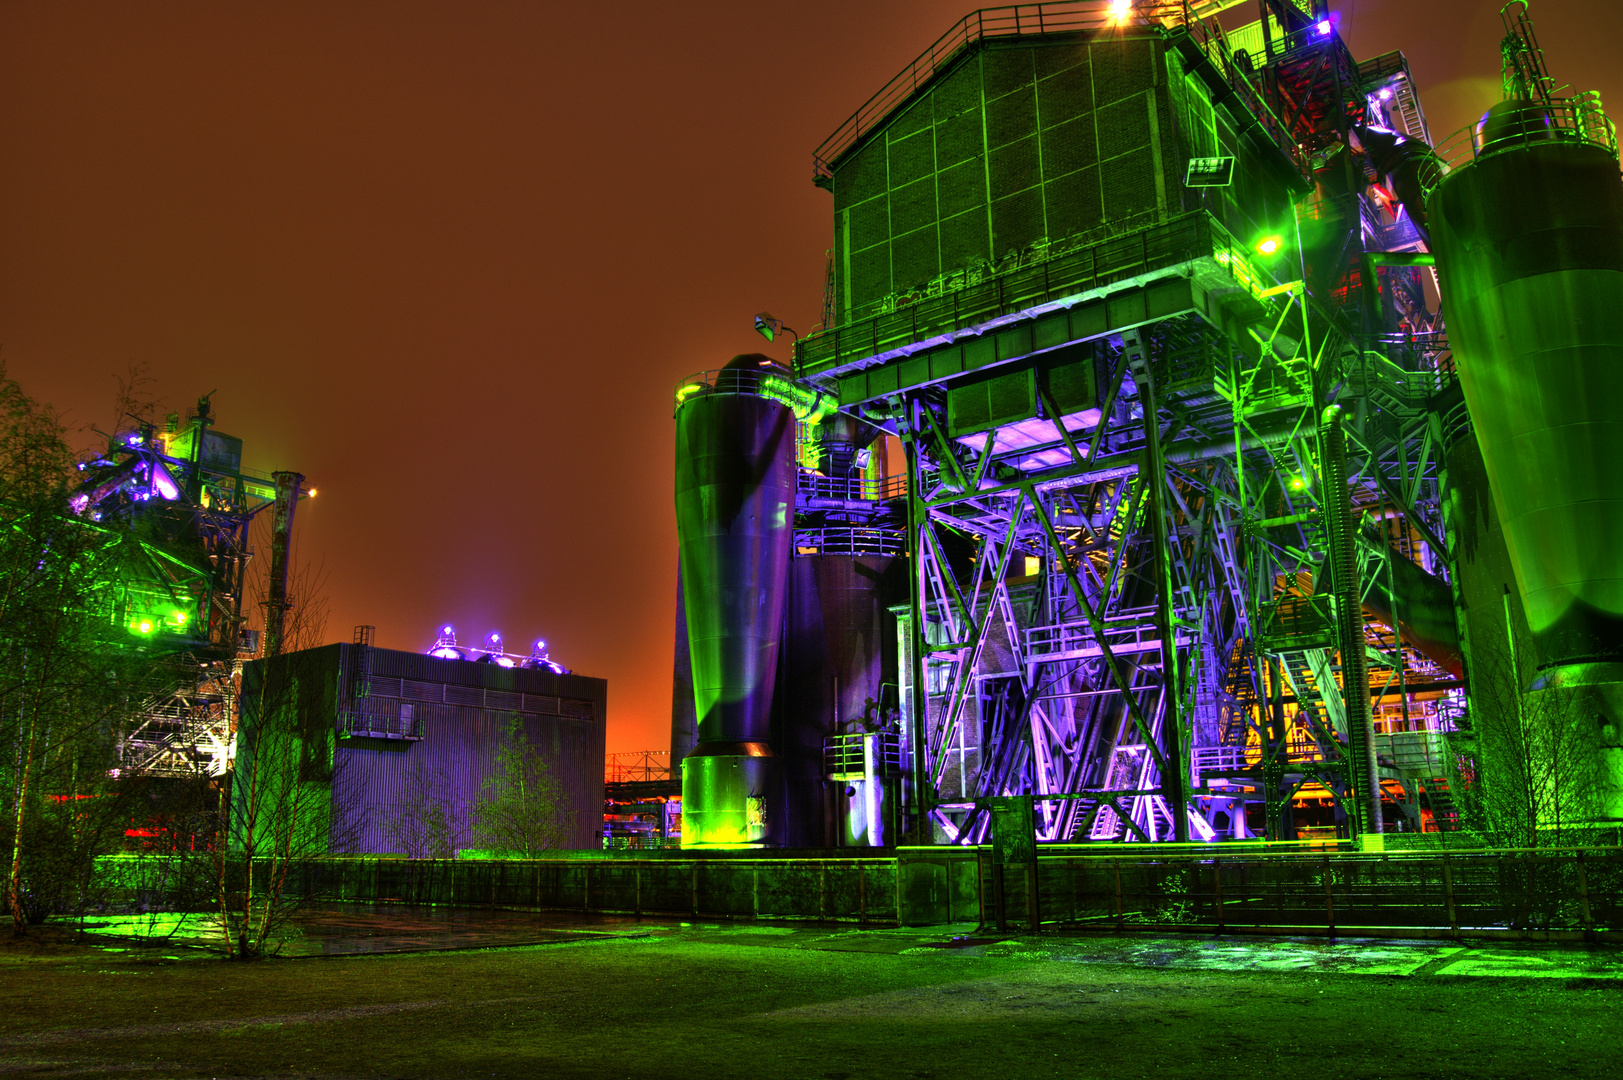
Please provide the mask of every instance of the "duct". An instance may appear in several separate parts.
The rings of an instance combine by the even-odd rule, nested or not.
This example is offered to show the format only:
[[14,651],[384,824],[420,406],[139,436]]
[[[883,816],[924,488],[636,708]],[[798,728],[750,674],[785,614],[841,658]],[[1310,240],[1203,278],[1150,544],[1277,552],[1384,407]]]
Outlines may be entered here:
[[1388,625],[1396,627],[1403,643],[1415,649],[1457,678],[1463,677],[1464,667],[1450,586],[1392,549],[1373,530],[1364,529],[1362,538],[1366,544],[1380,551],[1390,572],[1383,566],[1364,595],[1363,610]]
[[1378,127],[1368,126],[1353,129],[1359,144],[1372,166],[1404,208],[1419,235],[1429,248],[1431,244],[1425,193],[1442,179],[1442,164],[1432,149],[1424,141]]
[[753,846],[781,843],[784,831],[780,761],[770,745],[770,722],[789,563],[795,478],[795,414],[782,389],[792,385],[787,372],[762,355],[737,356],[710,382],[691,382],[681,390],[676,415],[676,506],[682,587],[698,725],[697,744],[683,761],[684,847]]

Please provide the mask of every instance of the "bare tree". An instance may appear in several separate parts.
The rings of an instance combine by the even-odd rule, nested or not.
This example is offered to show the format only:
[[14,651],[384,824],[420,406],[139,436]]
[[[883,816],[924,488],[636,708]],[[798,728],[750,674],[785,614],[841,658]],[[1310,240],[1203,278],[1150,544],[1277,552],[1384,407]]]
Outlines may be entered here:
[[1473,642],[1469,720],[1476,750],[1467,775],[1458,775],[1451,784],[1468,828],[1495,846],[1525,849],[1559,847],[1584,842],[1592,831],[1600,803],[1599,728],[1594,719],[1600,712],[1589,689],[1526,689],[1535,672],[1532,650],[1525,642]]
[[324,657],[315,651],[325,630],[324,573],[304,566],[292,572],[282,654],[245,666],[240,688],[234,762],[219,816],[221,833],[212,847],[220,927],[228,955],[245,960],[276,951],[281,931],[306,899],[295,878],[312,861],[349,846],[345,838],[334,836],[335,823],[356,819],[333,806],[336,791],[342,799],[343,783],[335,776],[336,712],[335,688],[325,674]]
[[110,781],[110,726],[138,699],[151,666],[143,651],[120,639],[117,624],[123,558],[139,543],[125,521],[84,519],[70,512],[68,494],[77,476],[76,460],[58,416],[30,399],[0,368],[0,651],[0,806],[0,843],[7,857],[6,901],[16,936],[51,914],[84,907],[96,857],[116,841],[119,793]]
[[485,779],[472,813],[475,843],[500,851],[532,856],[565,846],[573,832],[570,812],[565,809],[562,791],[539,748],[526,738],[521,718],[512,717],[496,749],[496,770]]
[[450,779],[443,767],[431,769],[421,760],[407,768],[404,778],[404,794],[396,803],[384,826],[384,833],[400,852],[413,859],[452,858],[458,848],[465,845],[467,830],[463,809],[453,797]]

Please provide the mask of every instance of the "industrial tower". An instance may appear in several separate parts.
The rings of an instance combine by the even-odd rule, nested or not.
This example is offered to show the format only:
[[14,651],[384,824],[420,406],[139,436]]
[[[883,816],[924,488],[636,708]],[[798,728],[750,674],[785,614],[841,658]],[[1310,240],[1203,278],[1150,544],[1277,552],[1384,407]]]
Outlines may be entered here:
[[1384,833],[1453,827],[1452,786],[1475,779],[1473,640],[1499,642],[1522,686],[1590,692],[1601,722],[1583,729],[1597,821],[1620,817],[1617,696],[1623,655],[1606,549],[1616,550],[1618,426],[1604,415],[1616,337],[1597,314],[1623,300],[1623,196],[1614,131],[1595,97],[1555,91],[1520,0],[1505,7],[1505,100],[1479,125],[1435,149],[1402,53],[1353,58],[1323,0],[1256,0],[1257,21],[1235,27],[1237,2],[1114,1],[989,8],[967,16],[852,115],[814,153],[815,182],[832,193],[834,229],[824,327],[797,342],[792,372],[750,356],[678,387],[678,506],[686,621],[677,662],[692,664],[697,741],[672,740],[684,762],[684,845],[982,843],[1004,819],[1042,844],[1340,838],[1378,849]]

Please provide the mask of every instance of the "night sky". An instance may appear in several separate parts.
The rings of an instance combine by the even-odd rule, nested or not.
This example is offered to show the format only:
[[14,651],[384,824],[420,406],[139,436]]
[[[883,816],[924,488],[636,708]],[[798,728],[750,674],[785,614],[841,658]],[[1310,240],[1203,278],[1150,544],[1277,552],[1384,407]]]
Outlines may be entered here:
[[[609,680],[609,750],[668,745],[675,574],[671,391],[681,377],[757,349],[788,357],[752,332],[751,315],[765,308],[804,332],[819,321],[832,198],[810,183],[810,150],[969,8],[920,0],[823,0],[817,3],[166,3],[159,4],[0,3],[0,358],[31,395],[55,404],[88,446],[91,425],[109,429],[119,376],[144,365],[155,398],[182,414],[212,389],[219,429],[243,438],[248,469],[298,469],[320,493],[297,514],[297,556],[326,569],[329,640],[348,640],[353,624],[376,624],[379,645],[420,650],[447,620],[468,640],[499,629],[515,650],[544,635],[563,664]],[[1398,48],[1409,56],[1435,138],[1461,128],[1497,98],[1498,0],[1344,0],[1341,29],[1358,58]],[[1623,4],[1535,0],[1533,14],[1556,81],[1596,90],[1623,116]]]

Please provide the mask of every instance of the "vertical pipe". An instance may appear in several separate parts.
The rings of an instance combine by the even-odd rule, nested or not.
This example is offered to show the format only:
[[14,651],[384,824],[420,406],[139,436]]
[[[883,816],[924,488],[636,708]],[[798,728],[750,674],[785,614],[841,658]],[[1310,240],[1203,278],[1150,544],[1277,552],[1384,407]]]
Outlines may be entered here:
[[1343,696],[1347,727],[1347,776],[1355,812],[1349,818],[1358,833],[1380,834],[1383,830],[1380,782],[1373,735],[1361,597],[1355,549],[1356,528],[1351,501],[1342,410],[1336,405],[1325,410],[1321,429],[1323,470],[1322,485],[1324,514],[1329,525],[1331,578],[1335,596]]
[[287,596],[289,569],[290,539],[294,514],[304,477],[296,472],[278,471],[272,474],[275,490],[271,562],[269,570],[268,597],[264,605],[266,610],[264,656],[268,658],[279,655],[283,642],[286,612],[290,606]]

